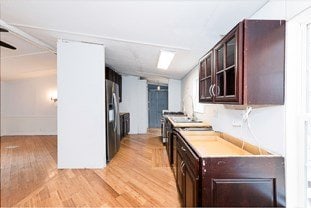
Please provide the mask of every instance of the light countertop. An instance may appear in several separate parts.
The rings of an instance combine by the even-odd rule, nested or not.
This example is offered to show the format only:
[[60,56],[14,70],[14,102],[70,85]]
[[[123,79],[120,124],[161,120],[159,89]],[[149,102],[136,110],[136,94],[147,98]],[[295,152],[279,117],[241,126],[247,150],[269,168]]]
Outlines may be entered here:
[[129,114],[128,113],[128,112],[120,112],[119,115]]
[[235,156],[241,156],[252,155],[251,153],[221,138],[219,133],[212,131],[206,131],[194,132],[182,131],[181,129],[180,133],[195,151],[202,157],[217,157],[222,156],[226,157]]
[[[209,123],[205,121],[200,122],[196,123],[186,123],[174,122],[172,118],[177,116],[168,116],[167,118],[172,124],[175,128],[188,127],[211,127],[210,123]],[[184,117],[186,117],[185,115]]]

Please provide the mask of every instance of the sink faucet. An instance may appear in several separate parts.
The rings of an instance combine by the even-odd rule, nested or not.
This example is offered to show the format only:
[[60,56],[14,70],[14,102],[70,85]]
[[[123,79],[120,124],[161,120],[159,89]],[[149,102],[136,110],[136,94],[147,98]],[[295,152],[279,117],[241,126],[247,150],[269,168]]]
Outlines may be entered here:
[[185,104],[185,102],[186,98],[190,98],[191,100],[191,108],[192,112],[190,113],[192,113],[191,118],[192,120],[196,120],[194,113],[194,103],[192,95],[188,94],[186,94],[183,99],[183,112],[186,113]]

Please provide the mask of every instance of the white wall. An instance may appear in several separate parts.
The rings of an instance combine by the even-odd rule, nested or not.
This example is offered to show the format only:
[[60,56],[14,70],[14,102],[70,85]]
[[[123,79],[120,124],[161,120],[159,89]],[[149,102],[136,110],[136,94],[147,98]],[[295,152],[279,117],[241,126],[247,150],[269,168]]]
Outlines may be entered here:
[[56,117],[57,107],[55,103],[50,100],[50,96],[53,91],[56,91],[56,74],[48,76],[24,79],[5,81],[1,81],[1,136],[6,135],[56,135],[57,131],[57,121]]
[[[130,134],[143,134],[147,132],[148,126],[148,95],[147,80],[141,80],[136,76],[122,76],[122,101],[120,104],[120,112],[130,112]],[[170,111],[181,111],[181,80],[176,80],[170,79],[168,83],[168,103]]]
[[59,40],[57,46],[57,70],[58,78],[57,82],[58,88],[58,110],[57,114],[58,118],[58,168],[103,168],[106,163],[105,107],[105,52],[104,47],[100,45],[75,42],[68,42]]
[[147,132],[148,124],[148,99],[147,80],[140,80],[139,77],[133,76],[122,76],[122,101],[120,104],[120,112],[130,112],[130,134],[142,134]]
[[168,110],[171,111],[181,111],[181,80],[168,79]]

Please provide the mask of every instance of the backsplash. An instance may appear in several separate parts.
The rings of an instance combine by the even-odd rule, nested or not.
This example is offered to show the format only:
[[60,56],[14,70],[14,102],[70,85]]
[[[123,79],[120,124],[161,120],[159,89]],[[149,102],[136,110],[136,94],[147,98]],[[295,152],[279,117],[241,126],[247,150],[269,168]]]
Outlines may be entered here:
[[[198,96],[193,93],[198,92],[192,89],[197,85],[194,84],[198,78],[198,67],[195,67],[182,81],[182,88],[183,108],[188,115],[192,115],[192,105],[195,110],[194,115],[199,119],[207,121],[211,123],[215,131],[221,131],[242,139],[250,143],[281,155],[285,155],[285,113],[284,106],[254,107],[248,118],[250,129],[247,123],[242,121],[242,116],[245,111],[239,106],[233,106],[218,104],[202,104],[198,103]],[[234,124],[242,124],[241,128],[233,125]],[[188,101],[186,100],[193,98],[193,104]]]

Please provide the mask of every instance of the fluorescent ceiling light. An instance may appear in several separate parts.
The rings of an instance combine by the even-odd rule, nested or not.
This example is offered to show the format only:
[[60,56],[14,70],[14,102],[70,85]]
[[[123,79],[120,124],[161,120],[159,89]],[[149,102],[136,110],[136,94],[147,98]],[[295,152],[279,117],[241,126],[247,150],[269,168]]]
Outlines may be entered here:
[[160,53],[159,59],[158,61],[157,68],[162,69],[168,69],[169,66],[173,59],[175,55],[175,52],[171,51],[169,51],[161,50]]

